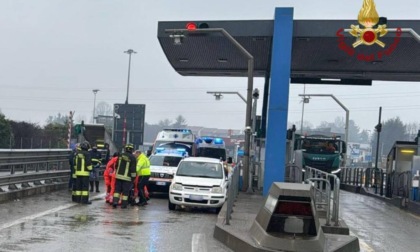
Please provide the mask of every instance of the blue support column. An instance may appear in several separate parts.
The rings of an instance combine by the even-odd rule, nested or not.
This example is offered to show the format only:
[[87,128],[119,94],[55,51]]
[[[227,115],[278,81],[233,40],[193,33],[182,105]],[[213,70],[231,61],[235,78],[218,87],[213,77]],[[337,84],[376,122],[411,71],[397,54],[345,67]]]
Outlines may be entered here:
[[293,27],[293,8],[275,8],[275,15],[272,47],[271,80],[269,88],[269,99],[267,119],[266,140],[265,163],[264,178],[263,195],[267,195],[273,182],[284,182],[285,174],[286,138],[288,110],[289,86],[290,83],[291,61]]

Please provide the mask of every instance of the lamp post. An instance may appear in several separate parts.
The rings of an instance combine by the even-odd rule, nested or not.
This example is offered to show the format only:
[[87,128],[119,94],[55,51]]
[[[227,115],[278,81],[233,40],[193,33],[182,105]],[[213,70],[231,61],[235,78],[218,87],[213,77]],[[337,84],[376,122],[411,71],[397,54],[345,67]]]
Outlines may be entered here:
[[94,94],[94,99],[93,112],[92,123],[95,123],[95,117],[96,101],[96,95],[98,91],[101,91],[98,89],[94,89],[92,90]]
[[174,38],[174,43],[178,45],[182,44],[182,40],[185,34],[212,33],[220,33],[230,41],[236,48],[240,50],[242,54],[246,57],[248,64],[248,79],[246,105],[245,135],[244,158],[244,179],[243,190],[247,190],[247,192],[252,192],[252,188],[250,187],[248,179],[250,175],[250,171],[249,167],[250,161],[250,157],[249,153],[250,149],[251,127],[252,100],[253,82],[254,58],[236,39],[223,28],[208,28],[208,24],[207,26],[202,26],[203,28],[198,29],[195,27],[187,29],[166,29],[164,32],[171,33],[170,37]]
[[[330,94],[299,94],[299,96],[309,97],[310,98],[312,96],[329,97],[333,98],[345,111],[346,113],[345,132],[345,140],[346,144],[348,144],[348,140],[349,122],[349,111],[334,95]],[[344,163],[346,166],[347,162],[347,155],[344,155]]]
[[131,61],[131,56],[134,52],[135,55],[137,52],[136,53],[133,49],[129,49],[126,51],[123,52],[129,54],[129,60],[128,71],[127,88],[127,92],[125,104],[128,104],[129,88],[130,77]]

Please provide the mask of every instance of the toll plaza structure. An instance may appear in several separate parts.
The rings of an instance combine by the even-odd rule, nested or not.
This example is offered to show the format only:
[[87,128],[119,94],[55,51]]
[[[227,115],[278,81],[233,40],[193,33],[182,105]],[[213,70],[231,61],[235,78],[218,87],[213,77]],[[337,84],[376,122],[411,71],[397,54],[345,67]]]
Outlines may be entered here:
[[[265,81],[262,121],[261,127],[265,138],[264,195],[266,195],[272,183],[284,181],[285,165],[285,156],[276,154],[286,152],[284,142],[286,138],[289,88],[290,83],[345,85],[371,85],[373,81],[420,81],[420,20],[404,20],[380,19],[382,23],[386,23],[387,32],[374,27],[370,30],[357,28],[357,20],[293,20],[293,8],[276,8],[274,20],[212,21],[203,20],[191,21],[163,21],[158,24],[158,39],[169,62],[178,73],[184,76],[211,76],[244,77],[252,73],[252,77],[264,77]],[[248,54],[238,49],[232,38],[242,46]],[[253,65],[249,66],[249,55],[253,56]],[[248,81],[248,94],[252,91]],[[216,32],[210,29],[223,30],[223,32]],[[245,183],[248,174],[244,173]],[[244,151],[245,158],[250,155]]]
[[[178,73],[184,76],[205,76],[248,77],[247,96],[252,92],[253,77],[265,77],[264,97],[261,128],[263,133],[261,137],[265,138],[265,155],[263,195],[270,197],[270,189],[274,182],[285,182],[285,159],[286,145],[289,87],[290,83],[337,85],[356,85],[371,86],[373,81],[420,81],[420,36],[420,20],[395,20],[377,17],[377,21],[374,26],[367,24],[369,17],[358,16],[360,27],[355,20],[293,20],[293,8],[275,8],[274,20],[210,21],[203,20],[191,21],[167,21],[158,23],[158,39],[169,62]],[[231,235],[236,231],[228,232],[226,226],[217,230],[223,230],[221,235],[215,232],[215,236],[227,244],[233,240],[250,240],[258,245],[246,251],[268,251],[280,249],[271,236],[265,237],[268,227],[267,221],[270,217],[261,217],[264,213],[259,212],[254,219],[261,221],[245,231],[251,231],[254,238],[246,234],[244,239],[240,239],[240,235]],[[244,164],[244,183],[250,176],[248,163]],[[244,161],[249,157],[246,132]],[[249,107],[247,103],[245,130],[250,126],[248,119]],[[297,193],[301,190],[292,186],[285,191]],[[250,218],[240,215],[241,227]],[[307,251],[302,248],[293,247],[293,251]],[[282,248],[289,251],[292,247]],[[282,197],[276,194],[277,200]],[[266,247],[262,249],[257,246]]]

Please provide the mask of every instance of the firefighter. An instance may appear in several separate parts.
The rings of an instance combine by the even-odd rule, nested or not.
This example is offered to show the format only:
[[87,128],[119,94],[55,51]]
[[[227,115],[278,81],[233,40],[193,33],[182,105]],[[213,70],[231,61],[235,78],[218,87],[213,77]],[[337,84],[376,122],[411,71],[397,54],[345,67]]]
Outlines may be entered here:
[[98,151],[96,146],[94,146],[90,152],[92,160],[93,165],[93,169],[90,175],[89,181],[90,185],[90,192],[93,192],[94,190],[94,184],[95,182],[96,191],[97,193],[101,192],[99,190],[99,170],[101,165],[102,157],[101,153]]
[[125,152],[119,156],[118,161],[117,167],[115,175],[116,179],[115,191],[113,195],[113,207],[116,208],[121,195],[123,193],[122,199],[121,208],[127,208],[128,202],[128,196],[131,189],[136,176],[136,159],[132,153],[133,153],[134,148],[133,144],[127,144],[125,147]]
[[113,202],[109,199],[112,198],[111,191],[112,185],[111,187],[112,177],[115,170],[119,154],[118,152],[115,152],[112,157],[107,164],[106,168],[103,175],[104,179],[104,183],[106,188],[106,196],[105,198],[106,202]]
[[80,144],[80,149],[78,149],[76,154],[74,158],[74,166],[76,178],[76,190],[74,200],[76,202],[84,204],[91,204],[91,201],[89,201],[89,176],[92,169],[92,165],[90,153],[88,152],[89,146],[89,142],[86,141]]
[[76,174],[75,161],[75,156],[78,154],[76,153],[81,151],[79,144],[77,144],[74,149],[74,150],[71,155],[71,161],[69,161],[69,162],[71,166],[71,178],[72,182],[71,182],[72,200],[73,202],[77,202],[76,198],[76,178],[77,178]]
[[138,182],[137,187],[139,200],[138,205],[143,206],[148,204],[147,199],[144,188],[147,186],[151,174],[150,167],[150,162],[148,158],[144,153],[139,150],[137,150],[135,154],[137,161],[136,172],[139,178],[138,177]]

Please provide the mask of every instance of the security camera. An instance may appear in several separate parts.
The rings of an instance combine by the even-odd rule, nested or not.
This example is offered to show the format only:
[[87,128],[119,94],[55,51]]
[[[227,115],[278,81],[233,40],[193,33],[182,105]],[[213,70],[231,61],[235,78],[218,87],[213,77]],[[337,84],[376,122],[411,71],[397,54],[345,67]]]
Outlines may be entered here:
[[182,39],[183,41],[184,35],[182,34],[171,34],[170,37],[174,39],[174,45],[181,45],[182,43]]
[[252,95],[254,99],[258,99],[259,97],[259,91],[256,87],[253,91]]
[[252,128],[249,126],[248,125],[245,129],[245,131],[250,132],[252,131]]
[[215,93],[217,94],[214,94],[216,100],[221,100],[223,97],[223,95],[219,93]]

